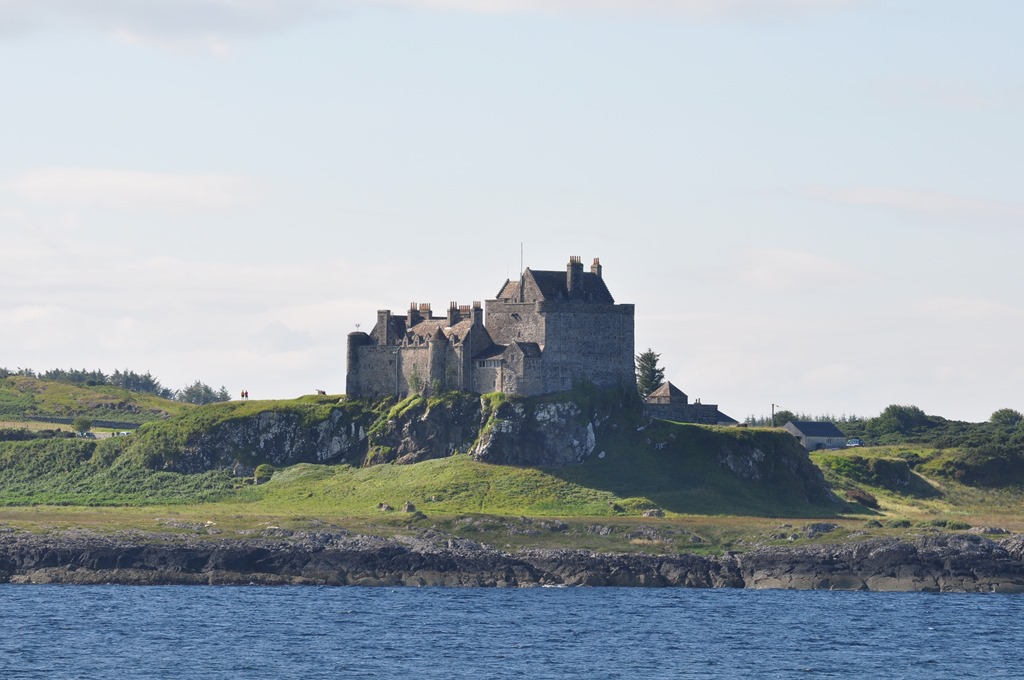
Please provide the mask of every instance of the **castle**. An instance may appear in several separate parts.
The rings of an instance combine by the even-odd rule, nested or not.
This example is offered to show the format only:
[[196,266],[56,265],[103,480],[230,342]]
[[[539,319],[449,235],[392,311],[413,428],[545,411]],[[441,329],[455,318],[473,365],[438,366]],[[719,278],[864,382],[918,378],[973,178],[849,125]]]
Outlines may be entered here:
[[507,280],[493,299],[464,306],[451,302],[445,315],[435,317],[429,304],[412,304],[405,315],[392,314],[391,310],[378,310],[375,326],[369,334],[357,331],[348,335],[347,362],[347,393],[354,397],[398,396],[456,390],[480,393],[498,392],[527,396],[570,390],[576,383],[588,382],[600,388],[635,387],[634,342],[634,304],[616,304],[605,283],[599,259],[595,258],[588,273],[579,257],[571,257],[565,271],[536,271],[526,268],[517,281]]

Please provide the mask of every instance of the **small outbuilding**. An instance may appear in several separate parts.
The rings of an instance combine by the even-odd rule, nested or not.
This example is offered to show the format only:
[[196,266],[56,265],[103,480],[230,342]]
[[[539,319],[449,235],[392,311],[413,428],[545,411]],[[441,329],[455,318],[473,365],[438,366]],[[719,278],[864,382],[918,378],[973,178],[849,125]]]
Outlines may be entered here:
[[845,448],[847,437],[831,422],[801,421],[789,421],[782,428],[798,439],[801,445],[808,451],[826,449]]
[[719,411],[717,405],[709,404],[702,404],[699,399],[694,403],[690,403],[687,395],[670,382],[666,382],[650,393],[644,404],[644,412],[651,417],[683,423],[692,423],[717,425],[733,425],[738,422]]

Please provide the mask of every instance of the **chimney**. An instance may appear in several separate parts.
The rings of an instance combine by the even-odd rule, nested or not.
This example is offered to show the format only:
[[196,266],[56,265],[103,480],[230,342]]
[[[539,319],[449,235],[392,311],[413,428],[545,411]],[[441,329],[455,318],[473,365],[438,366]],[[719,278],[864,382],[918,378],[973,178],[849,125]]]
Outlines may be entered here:
[[472,325],[483,325],[483,310],[480,301],[474,301],[472,307]]
[[571,256],[567,268],[567,290],[570,295],[579,290],[582,282],[583,266],[580,256]]
[[461,319],[458,302],[454,301],[451,301],[447,314],[447,326],[451,327],[458,323]]
[[408,328],[411,328],[418,324],[422,320],[417,303],[412,301],[408,313]]
[[596,275],[599,279],[602,278],[602,267],[599,258],[594,258],[593,262],[591,266],[591,273]]
[[377,322],[372,335],[379,345],[388,345],[391,333],[390,324],[391,310],[377,310]]

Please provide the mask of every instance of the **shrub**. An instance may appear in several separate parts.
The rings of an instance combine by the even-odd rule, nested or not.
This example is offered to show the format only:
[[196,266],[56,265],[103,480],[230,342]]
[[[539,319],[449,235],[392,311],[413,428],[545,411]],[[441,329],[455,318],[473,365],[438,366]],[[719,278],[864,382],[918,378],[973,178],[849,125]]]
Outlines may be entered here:
[[889,519],[885,524],[886,527],[893,528],[909,528],[911,524],[910,520],[904,519]]
[[870,493],[859,488],[854,487],[845,491],[845,494],[848,500],[858,503],[868,508],[877,509],[879,508],[879,504],[876,498]]

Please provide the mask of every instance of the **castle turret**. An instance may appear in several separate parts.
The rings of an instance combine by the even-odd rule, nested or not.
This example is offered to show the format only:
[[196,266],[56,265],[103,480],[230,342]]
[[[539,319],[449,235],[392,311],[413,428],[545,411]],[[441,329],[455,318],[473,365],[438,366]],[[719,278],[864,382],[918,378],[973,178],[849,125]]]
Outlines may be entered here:
[[346,395],[354,397],[363,396],[359,375],[359,348],[373,344],[372,338],[365,332],[356,331],[348,334],[346,377]]
[[581,258],[578,256],[571,256],[567,268],[567,290],[570,296],[575,292],[580,289],[582,283],[583,267]]
[[599,258],[595,257],[591,266],[591,273],[596,275],[598,278],[602,278],[602,267]]
[[449,344],[448,339],[439,325],[428,340],[429,354],[429,364],[426,387],[430,390],[445,388],[445,374],[446,356]]

